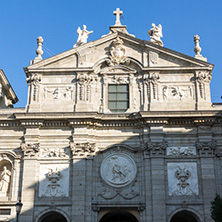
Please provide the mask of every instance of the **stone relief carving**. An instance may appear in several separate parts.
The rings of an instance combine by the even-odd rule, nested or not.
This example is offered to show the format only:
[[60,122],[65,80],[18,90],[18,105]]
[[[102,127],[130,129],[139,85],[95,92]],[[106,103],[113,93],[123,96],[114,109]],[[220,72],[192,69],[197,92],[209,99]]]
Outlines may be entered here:
[[39,85],[41,80],[41,76],[40,76],[36,74],[32,76],[31,76],[26,79],[27,83],[31,85],[32,87],[33,93],[32,91],[33,101],[37,101],[38,100],[39,90]]
[[69,165],[67,164],[43,164],[41,165],[40,166],[39,185],[39,197],[55,197],[68,196],[69,194]]
[[215,142],[217,141],[202,142],[198,140],[196,143],[196,146],[199,153],[199,155],[214,155],[217,143]]
[[168,86],[164,86],[163,89],[163,99],[165,100],[169,98],[177,99],[182,100],[188,97],[192,97],[193,95],[193,90],[191,86],[185,87]]
[[4,166],[3,165],[3,169],[1,173],[0,174],[0,197],[3,196],[7,197],[5,196],[7,196],[8,189],[9,191],[9,187],[11,176],[11,171],[6,168],[8,167]]
[[152,42],[161,46],[163,46],[163,41],[162,43],[161,37],[163,37],[162,31],[162,27],[160,23],[157,27],[154,23],[152,23],[152,27],[148,32],[149,37],[150,35],[150,40],[148,41]]
[[198,164],[189,162],[190,163],[169,163],[167,164],[168,172],[168,178],[169,196],[189,196],[193,195],[195,196],[199,194],[198,188],[197,169],[197,165]]
[[125,47],[123,45],[123,40],[118,37],[112,42],[112,46],[110,50],[111,58],[111,63],[114,65],[119,65],[120,63],[124,63],[126,59],[126,55],[125,57],[126,52]]
[[200,97],[203,98],[204,98],[204,92],[205,94],[204,90],[205,82],[210,82],[211,78],[212,78],[212,74],[211,73],[203,72],[197,72],[196,75],[197,82],[199,83],[199,87]]
[[138,186],[137,181],[134,181],[133,183],[123,189],[115,189],[108,186],[104,183],[101,183],[102,185],[99,190],[99,191],[98,195],[102,197],[107,200],[115,198],[116,196],[120,196],[125,199],[132,199],[139,195]]
[[47,189],[43,196],[65,196],[65,194],[61,191],[60,186],[60,184],[56,183],[61,179],[62,175],[61,177],[61,172],[58,170],[49,169],[49,170],[46,176],[47,178],[50,182],[50,184],[48,184]]
[[152,156],[156,155],[154,156],[159,155],[165,155],[165,154],[167,147],[167,141],[159,142],[154,142],[148,141],[150,142],[147,142],[145,146],[144,154],[145,158],[147,156],[153,155]]
[[101,165],[100,172],[102,179],[109,185],[113,187],[122,187],[126,186],[132,182],[135,179],[137,171],[136,165],[134,161],[131,157],[126,154],[120,153],[122,154],[111,154],[104,159]]
[[179,147],[167,147],[167,155],[172,156],[189,156],[196,155],[196,148],[191,146],[187,147],[183,147],[177,146]]
[[158,53],[151,51],[149,51],[149,61],[153,64],[157,64],[158,63],[158,59],[159,57]]
[[129,77],[123,76],[125,77],[119,76],[120,77],[116,76],[112,76],[109,82],[115,84],[129,84]]
[[91,85],[92,83],[97,81],[98,80],[96,76],[91,75],[87,74],[78,74],[77,78],[77,82],[79,86],[79,100],[82,101],[89,101],[90,99],[91,89]]
[[40,157],[58,157],[60,158],[69,157],[69,156],[66,152],[64,148],[50,148],[48,149],[45,148],[41,149],[40,153]]
[[95,155],[96,151],[95,143],[91,143],[87,142],[88,143],[70,143],[70,147],[72,152],[73,157],[84,157],[82,158],[89,157]]
[[63,87],[49,88],[44,88],[44,97],[45,99],[49,97],[48,96],[52,97],[54,100],[63,99],[72,99],[73,89],[73,87],[69,87],[71,86],[67,87]]
[[24,157],[30,157],[28,158],[32,157],[30,158],[38,157],[39,155],[40,148],[40,144],[38,143],[29,144],[23,143],[22,145],[21,143],[21,148],[24,154]]

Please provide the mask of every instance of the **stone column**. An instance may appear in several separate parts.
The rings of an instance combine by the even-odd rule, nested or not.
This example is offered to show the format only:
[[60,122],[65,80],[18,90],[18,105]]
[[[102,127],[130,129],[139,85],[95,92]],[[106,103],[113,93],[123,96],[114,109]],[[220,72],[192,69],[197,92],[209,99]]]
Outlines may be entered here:
[[91,221],[91,212],[92,208],[91,204],[92,192],[92,157],[90,156],[94,155],[95,151],[95,145],[94,143],[90,143],[86,142],[88,143],[70,143],[70,146],[72,151],[73,167],[72,190],[72,210],[71,217],[73,222],[76,221],[80,222]]
[[23,151],[24,155],[23,168],[23,174],[22,187],[21,200],[23,204],[22,212],[21,212],[20,216],[20,220],[24,222],[27,222],[34,221],[33,215],[34,211],[35,196],[36,186],[38,182],[37,177],[38,169],[37,156],[38,158],[40,148],[39,147],[39,143],[23,143],[21,147]]
[[212,141],[206,142],[197,141],[196,146],[198,150],[200,157],[200,165],[201,175],[202,191],[202,195],[204,206],[204,217],[206,222],[210,222],[213,221],[210,215],[211,215],[210,209],[211,207],[211,202],[214,198],[217,191],[216,190],[216,185],[215,180],[216,182],[215,173],[215,165],[214,153],[216,146],[216,142]]
[[[153,222],[166,221],[166,192],[165,171],[165,164],[164,157],[167,144],[164,140],[163,142],[148,142],[147,144],[146,155],[151,157],[150,158],[150,169],[151,175],[150,173],[151,186],[150,190],[147,190],[150,194],[152,196],[147,198],[152,200],[152,210],[151,207],[149,211],[147,208],[147,215],[148,213],[153,216],[152,217],[150,216],[148,221]],[[146,207],[149,208],[149,206]]]

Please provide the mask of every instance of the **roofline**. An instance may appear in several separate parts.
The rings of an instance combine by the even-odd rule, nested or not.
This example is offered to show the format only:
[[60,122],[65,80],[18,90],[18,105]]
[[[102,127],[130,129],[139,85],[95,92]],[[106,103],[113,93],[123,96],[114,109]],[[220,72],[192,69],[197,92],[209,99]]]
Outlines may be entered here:
[[4,91],[7,97],[12,100],[13,105],[14,104],[18,102],[18,99],[13,89],[6,76],[3,70],[1,68],[0,70],[0,81],[5,91]]

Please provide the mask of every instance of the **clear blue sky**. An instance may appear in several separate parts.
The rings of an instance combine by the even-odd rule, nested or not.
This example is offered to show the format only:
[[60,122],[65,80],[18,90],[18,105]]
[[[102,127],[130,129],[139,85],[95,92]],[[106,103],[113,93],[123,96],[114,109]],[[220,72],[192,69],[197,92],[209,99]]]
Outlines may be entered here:
[[[112,12],[118,7],[123,11],[122,24],[127,25],[129,33],[134,34],[137,38],[149,40],[147,33],[151,27],[151,23],[162,24],[163,30],[163,42],[165,47],[175,50],[193,57],[195,55],[193,37],[197,33],[201,39],[200,44],[202,48],[202,55],[208,58],[208,62],[215,64],[211,86],[211,92],[212,102],[222,102],[221,98],[222,94],[222,46],[221,42],[222,32],[222,1],[217,0],[129,0],[66,0],[0,0],[0,68],[4,70],[9,80],[19,99],[16,107],[25,107],[27,100],[27,87],[26,78],[23,68],[29,65],[31,60],[35,58],[35,51],[37,47],[36,38],[41,35],[44,39],[44,46],[50,50],[55,54],[71,49],[77,38],[76,29],[84,24],[87,25],[88,30],[94,30],[87,41],[93,41],[108,33],[110,25],[114,25],[115,21],[115,17]],[[51,56],[45,51],[43,55],[44,59]]]

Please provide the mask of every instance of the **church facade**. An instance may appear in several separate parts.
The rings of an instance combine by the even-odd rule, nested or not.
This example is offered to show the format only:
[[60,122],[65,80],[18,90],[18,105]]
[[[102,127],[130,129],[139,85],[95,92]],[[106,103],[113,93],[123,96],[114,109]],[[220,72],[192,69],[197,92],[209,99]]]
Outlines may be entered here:
[[79,38],[72,49],[44,60],[41,58],[43,39],[39,36],[37,54],[32,64],[24,69],[27,76],[28,92],[28,99],[26,108],[11,108],[18,100],[3,71],[0,72],[1,93],[0,102],[1,108],[0,131],[0,221],[15,221],[16,214],[15,205],[20,199],[23,205],[19,220],[25,222],[75,222],[109,222],[113,221],[152,222],[164,221],[169,222],[187,221],[192,222],[211,222],[210,207],[216,193],[222,194],[222,104],[212,104],[210,97],[210,83],[213,67],[200,53],[199,36],[194,37],[196,54],[195,58],[182,54],[164,47],[161,39],[162,27],[153,25],[149,32],[150,41],[141,40],[128,33],[126,26],[121,24],[119,16],[122,12],[116,9],[116,24],[111,26],[108,34],[95,41],[87,43],[87,38],[90,33],[85,26],[78,30]]

